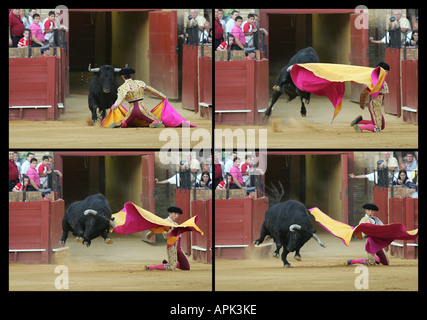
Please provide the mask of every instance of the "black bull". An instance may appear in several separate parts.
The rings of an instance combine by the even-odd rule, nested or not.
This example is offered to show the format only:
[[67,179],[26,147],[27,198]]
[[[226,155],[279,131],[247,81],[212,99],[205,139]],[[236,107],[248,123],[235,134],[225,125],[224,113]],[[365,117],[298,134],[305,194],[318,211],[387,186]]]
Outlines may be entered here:
[[107,244],[111,244],[113,241],[108,236],[110,226],[114,228],[115,226],[113,221],[111,218],[112,212],[106,198],[101,194],[97,194],[89,196],[83,200],[71,204],[65,213],[62,223],[63,234],[60,240],[60,244],[64,245],[68,236],[68,232],[71,230],[76,237],[76,241],[84,244],[89,247],[93,239],[99,236],[102,236]]
[[325,247],[318,237],[315,234],[316,230],[312,230],[312,223],[307,209],[304,204],[293,200],[279,203],[274,205],[267,210],[265,214],[265,219],[261,227],[260,238],[254,241],[255,245],[258,245],[262,243],[267,235],[271,236],[274,240],[276,244],[276,249],[273,255],[274,257],[278,258],[279,254],[279,250],[283,247],[283,251],[281,257],[285,267],[289,267],[290,265],[286,258],[288,253],[295,251],[294,259],[301,260],[300,251],[301,247],[312,237],[323,247]]
[[311,47],[307,47],[299,51],[292,57],[287,65],[281,70],[279,75],[273,88],[273,92],[272,99],[270,106],[266,109],[264,113],[264,117],[269,117],[271,114],[273,105],[274,105],[280,96],[284,93],[288,95],[288,102],[294,99],[299,95],[301,99],[301,116],[306,117],[306,110],[304,102],[309,104],[310,100],[310,94],[311,93],[299,90],[295,85],[291,77],[290,71],[290,67],[295,64],[302,63],[319,63],[319,58],[315,50]]
[[91,68],[89,63],[89,69],[93,74],[92,80],[90,84],[88,100],[88,105],[90,110],[92,114],[92,122],[96,122],[98,117],[97,114],[97,109],[101,110],[101,117],[104,118],[105,116],[105,110],[109,109],[116,100],[117,98],[118,81],[117,80],[118,72],[122,69],[108,65],[104,65],[98,68]]

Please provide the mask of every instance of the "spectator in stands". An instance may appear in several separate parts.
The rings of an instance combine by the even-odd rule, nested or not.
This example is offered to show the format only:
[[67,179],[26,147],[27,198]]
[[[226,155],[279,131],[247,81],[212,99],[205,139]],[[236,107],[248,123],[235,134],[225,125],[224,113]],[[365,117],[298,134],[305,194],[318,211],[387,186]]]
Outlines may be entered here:
[[229,34],[231,34],[231,32],[235,24],[235,20],[239,13],[237,10],[232,10],[230,15],[230,19],[226,22],[226,30],[225,28],[226,35]]
[[397,180],[393,181],[393,185],[397,185],[406,186],[408,187],[410,183],[410,179],[409,181],[408,176],[406,170],[399,170],[399,172]]
[[158,184],[176,184],[176,187],[179,188],[185,184],[183,180],[188,180],[190,179],[185,179],[186,177],[186,173],[188,176],[189,172],[189,171],[186,167],[186,162],[181,160],[180,165],[180,169],[176,174],[169,178],[164,180],[160,181],[156,178],[155,179],[155,183]]
[[239,48],[243,50],[245,48],[246,42],[246,41],[243,30],[242,31],[241,27],[243,20],[241,16],[237,16],[235,22],[235,24],[232,30],[231,29],[231,33],[235,38],[236,43]]
[[41,189],[40,184],[40,180],[39,175],[36,169],[36,168],[38,161],[36,158],[32,158],[30,161],[30,166],[27,171],[27,176],[29,177],[30,181],[30,183],[27,188],[27,191],[40,191]]
[[254,168],[253,170],[251,163],[253,162],[253,155],[245,155],[245,160],[243,164],[241,164],[240,169],[242,173],[244,185],[246,186],[250,183],[250,179],[249,179],[252,172],[254,172]]
[[236,151],[231,151],[229,155],[229,159],[225,162],[224,169],[224,173],[229,173],[233,165],[234,160],[237,156],[237,155]]
[[13,189],[11,190],[14,192],[18,192],[27,191],[28,187],[30,183],[30,180],[28,176],[27,175],[23,175],[22,182],[17,183]]
[[46,43],[53,43],[53,38],[55,26],[54,19],[55,21],[55,12],[53,11],[49,11],[48,16],[43,22],[43,28],[45,40]]
[[215,30],[214,39],[214,50],[216,50],[219,45],[223,42],[224,38],[224,27],[223,29],[224,24],[222,20],[221,19],[222,13],[222,9],[215,9],[215,18],[214,25],[215,27],[214,32]]
[[9,15],[9,47],[17,47],[18,44],[20,40],[23,36],[23,33],[25,28],[20,16],[20,9],[12,9]]
[[410,47],[414,47],[414,48],[418,49],[418,37],[419,33],[418,30],[414,30],[412,33],[409,45]]
[[29,21],[29,19],[27,13],[25,9],[20,9],[20,16],[22,23],[23,21],[24,27],[24,28],[28,29],[31,24]]
[[19,181],[19,171],[15,163],[14,157],[14,153],[13,151],[9,151],[9,192],[10,190],[11,192],[14,187]]
[[246,189],[246,196],[247,194],[246,198],[255,199],[256,197],[256,188],[254,187],[250,187]]
[[27,171],[30,166],[30,162],[33,157],[34,159],[34,153],[30,152],[29,151],[26,155],[26,160],[22,163],[20,173],[22,175],[27,174]]
[[212,36],[211,32],[212,32],[210,23],[207,20],[204,25],[203,31],[201,32],[199,42],[205,44],[212,44]]
[[406,164],[406,170],[408,177],[411,177],[412,173],[413,170],[417,169],[417,162],[414,158],[414,154],[409,152],[406,155],[406,161],[405,166]]
[[203,171],[201,175],[201,180],[197,182],[196,183],[196,188],[211,189],[212,189],[212,182],[211,180],[209,171]]
[[30,37],[30,31],[29,29],[25,29],[23,35],[23,36],[18,43],[18,47],[26,47],[30,46],[31,42]]
[[245,60],[256,60],[256,55],[255,48],[253,47],[251,48],[249,48],[245,49],[245,56],[246,56]]
[[232,182],[232,177],[230,173],[226,173],[225,176],[225,180],[221,181],[217,186],[216,189],[219,190],[223,190],[229,188]]
[[254,24],[254,21],[255,15],[251,13],[249,15],[248,13],[248,18],[242,25],[242,29],[244,33],[245,37],[245,39],[248,48],[250,47],[254,47],[254,32],[255,34],[258,30]]
[[44,187],[42,188],[47,188],[47,185],[48,175],[52,173],[52,172],[48,165],[49,165],[49,156],[43,156],[42,159],[42,161],[38,164],[36,168],[39,175],[40,181],[40,186]]
[[232,185],[231,183],[230,189],[239,189],[243,188],[243,184],[244,184],[242,173],[239,168],[240,162],[240,158],[236,157],[234,159],[232,168],[230,169],[230,173],[233,178],[232,181]]
[[34,14],[33,17],[33,22],[30,28],[32,45],[34,47],[40,47],[44,45],[45,37],[43,32],[39,24],[40,20],[40,15],[38,14]]
[[235,39],[233,35],[229,34],[228,36],[227,34],[227,40],[223,42],[217,47],[217,51],[237,50],[239,50],[240,49],[235,42]]

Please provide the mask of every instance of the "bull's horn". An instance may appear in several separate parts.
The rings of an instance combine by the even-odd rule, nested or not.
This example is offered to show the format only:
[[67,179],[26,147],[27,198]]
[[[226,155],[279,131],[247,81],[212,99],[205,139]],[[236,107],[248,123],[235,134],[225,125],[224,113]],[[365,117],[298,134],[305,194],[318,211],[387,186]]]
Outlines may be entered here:
[[84,214],[85,216],[89,214],[96,215],[97,213],[98,212],[92,209],[87,209],[89,210],[84,211]]
[[121,69],[122,68],[114,68],[114,72],[119,72]]
[[109,220],[109,224],[112,229],[114,229],[116,227],[115,223],[111,220]]
[[297,224],[292,224],[289,228],[290,231],[292,232],[296,230],[300,230],[301,228],[301,226]]
[[93,72],[99,72],[100,70],[100,68],[91,68],[91,64],[89,64],[88,71]]
[[292,64],[289,68],[288,66],[287,72],[290,72],[293,66]]
[[318,242],[320,246],[325,247],[326,247],[320,240],[318,236],[317,235],[313,233],[312,237]]

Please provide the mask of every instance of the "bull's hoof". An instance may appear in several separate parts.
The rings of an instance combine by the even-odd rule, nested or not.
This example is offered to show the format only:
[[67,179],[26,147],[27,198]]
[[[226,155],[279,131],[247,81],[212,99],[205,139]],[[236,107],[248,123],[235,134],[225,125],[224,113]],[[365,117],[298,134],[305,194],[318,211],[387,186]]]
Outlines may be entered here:
[[92,244],[91,243],[85,240],[84,242],[83,240],[83,246],[84,244],[87,248],[88,247]]
[[301,113],[302,118],[303,117],[306,117],[306,114]]
[[106,244],[112,244],[113,242],[114,241],[110,238],[106,238],[105,241]]
[[65,245],[66,241],[65,240],[61,240],[59,241],[60,245]]
[[273,257],[275,258],[279,258],[279,254],[277,253],[273,253]]
[[301,256],[297,255],[295,255],[294,258],[295,260],[300,261],[302,260]]
[[291,266],[291,264],[287,263],[289,264],[284,264],[284,268],[290,268]]
[[81,243],[83,242],[83,238],[81,237],[76,237],[75,240],[76,242]]

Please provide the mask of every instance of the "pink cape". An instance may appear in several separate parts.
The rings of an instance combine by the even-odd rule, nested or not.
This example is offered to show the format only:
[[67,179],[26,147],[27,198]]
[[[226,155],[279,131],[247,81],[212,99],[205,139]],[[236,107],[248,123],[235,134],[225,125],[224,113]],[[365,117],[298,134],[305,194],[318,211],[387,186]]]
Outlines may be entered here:
[[327,96],[331,102],[335,109],[332,122],[342,107],[342,101],[345,91],[345,81],[350,81],[360,83],[367,86],[367,91],[376,99],[383,85],[386,74],[384,70],[379,67],[375,68],[371,68],[348,65],[315,63],[308,63],[306,64],[297,64],[293,65],[290,74],[295,85],[298,89],[321,96]]

